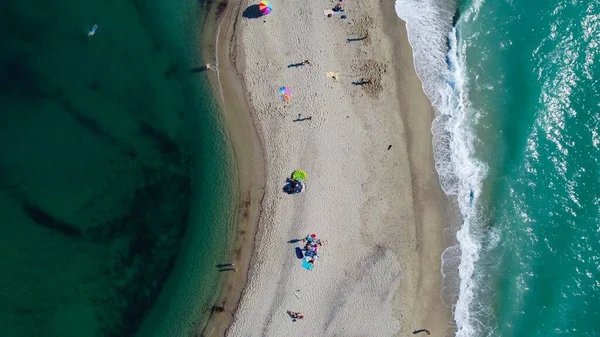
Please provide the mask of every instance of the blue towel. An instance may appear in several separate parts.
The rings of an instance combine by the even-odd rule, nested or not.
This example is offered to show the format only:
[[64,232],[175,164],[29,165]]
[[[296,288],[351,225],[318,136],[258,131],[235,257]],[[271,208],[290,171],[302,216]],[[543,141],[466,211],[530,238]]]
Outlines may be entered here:
[[304,259],[302,264],[302,268],[303,267],[308,270],[312,270],[313,266],[314,268],[313,264],[309,263],[308,260],[309,259]]

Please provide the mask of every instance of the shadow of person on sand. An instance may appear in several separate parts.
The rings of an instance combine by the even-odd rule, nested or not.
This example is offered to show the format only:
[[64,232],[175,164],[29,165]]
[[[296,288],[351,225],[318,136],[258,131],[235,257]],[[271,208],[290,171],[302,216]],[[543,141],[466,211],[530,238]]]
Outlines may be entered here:
[[243,17],[250,19],[254,19],[259,18],[263,15],[259,8],[259,5],[255,4],[247,7],[242,14]]
[[368,36],[363,36],[365,37],[357,38],[348,38],[345,40],[349,43],[359,41],[365,40]]
[[355,81],[351,83],[354,85],[361,86],[369,84],[373,83],[372,82],[372,80],[366,80],[362,79],[359,81]]

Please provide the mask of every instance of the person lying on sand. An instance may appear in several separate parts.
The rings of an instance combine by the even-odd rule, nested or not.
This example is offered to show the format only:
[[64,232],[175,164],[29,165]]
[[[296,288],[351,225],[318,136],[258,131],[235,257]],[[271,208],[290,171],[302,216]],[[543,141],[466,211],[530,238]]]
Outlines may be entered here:
[[289,316],[291,317],[293,322],[295,322],[299,319],[303,319],[304,317],[304,315],[303,314],[298,312],[288,311]]

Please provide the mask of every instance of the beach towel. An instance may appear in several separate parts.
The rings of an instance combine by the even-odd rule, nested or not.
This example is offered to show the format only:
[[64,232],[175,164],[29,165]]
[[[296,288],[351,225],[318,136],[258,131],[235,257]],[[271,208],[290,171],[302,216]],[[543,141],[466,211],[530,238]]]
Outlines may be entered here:
[[314,266],[312,266],[314,265],[308,262],[308,258],[306,258],[303,260],[302,267],[303,267],[308,270],[312,270]]
[[337,72],[327,72],[326,75],[328,77],[330,77],[333,78],[336,82],[339,78],[339,73]]

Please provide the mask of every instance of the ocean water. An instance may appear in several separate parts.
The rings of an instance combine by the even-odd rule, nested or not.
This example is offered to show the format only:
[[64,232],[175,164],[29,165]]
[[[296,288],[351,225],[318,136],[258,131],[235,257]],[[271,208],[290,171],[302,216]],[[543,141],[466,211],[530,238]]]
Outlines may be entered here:
[[418,73],[437,113],[432,129],[437,168],[443,190],[457,199],[462,219],[456,234],[456,245],[447,249],[443,256],[444,265],[445,299],[452,308],[458,336],[600,336],[600,189],[598,185],[600,174],[600,85],[600,5],[599,1],[557,0],[528,0],[522,1],[462,0],[457,2],[432,0],[396,0],[396,12],[406,21]]
[[[204,321],[219,290],[221,277],[214,267],[227,254],[233,191],[229,144],[204,73],[190,71],[202,61],[197,59],[199,30],[204,11],[203,2],[185,0],[145,3],[138,1],[23,1],[5,0],[0,2],[0,178],[0,335],[9,337],[42,336],[187,336]],[[86,32],[96,23],[100,27],[90,40]]]

